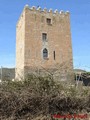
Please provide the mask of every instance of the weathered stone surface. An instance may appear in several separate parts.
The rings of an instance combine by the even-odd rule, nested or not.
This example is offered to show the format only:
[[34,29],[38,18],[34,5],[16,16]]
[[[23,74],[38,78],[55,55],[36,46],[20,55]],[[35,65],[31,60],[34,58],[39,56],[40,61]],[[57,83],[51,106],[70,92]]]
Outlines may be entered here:
[[[41,10],[40,6],[38,9],[34,7],[30,8],[26,6],[25,6],[23,11],[21,15],[17,24],[16,33],[16,78],[17,78],[22,75],[24,75],[25,71],[29,70],[26,68],[34,68],[34,67],[39,69],[43,68],[46,69],[51,68],[49,69],[56,67],[57,64],[62,65],[62,64],[64,65],[64,68],[62,69],[66,70],[70,70],[70,72],[73,68],[72,55],[71,34],[70,29],[70,14],[66,12],[61,12],[59,13],[58,11],[54,12],[49,10],[50,11]],[[46,59],[43,58],[43,50],[45,47],[48,51],[48,58]],[[46,33],[47,35],[47,40],[44,42],[42,39],[42,33]],[[48,19],[52,20],[50,24],[47,23],[47,19]],[[55,60],[54,57],[54,50],[55,52]],[[66,63],[64,64],[63,63]]]

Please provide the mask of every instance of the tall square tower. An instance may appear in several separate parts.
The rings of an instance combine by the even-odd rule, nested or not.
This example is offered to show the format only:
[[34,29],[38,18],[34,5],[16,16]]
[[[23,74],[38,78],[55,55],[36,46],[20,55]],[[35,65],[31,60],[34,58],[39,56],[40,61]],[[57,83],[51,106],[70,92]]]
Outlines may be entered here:
[[44,68],[45,69],[52,69],[57,65],[64,65],[63,69],[68,70],[66,69],[71,70],[73,69],[72,54],[71,36],[70,27],[70,14],[67,10],[67,12],[60,11],[59,13],[56,9],[54,12],[50,9],[48,12],[46,8],[43,10],[39,7],[38,8],[34,7],[31,8],[27,5],[26,4],[17,24],[16,33],[16,78],[18,78],[22,76],[25,76],[26,73],[31,72],[29,71],[36,68],[40,69]]

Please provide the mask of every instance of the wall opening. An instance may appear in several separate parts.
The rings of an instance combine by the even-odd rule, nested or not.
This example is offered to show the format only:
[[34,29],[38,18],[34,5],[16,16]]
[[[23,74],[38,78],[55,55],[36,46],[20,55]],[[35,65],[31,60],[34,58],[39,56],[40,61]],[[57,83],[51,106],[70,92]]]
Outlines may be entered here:
[[47,24],[51,24],[51,19],[49,18],[47,18],[46,22],[47,20]]
[[42,33],[42,39],[44,42],[47,41],[47,34],[46,33]]
[[46,59],[48,58],[48,51],[45,47],[45,49],[43,49],[43,58]]
[[55,55],[55,51],[53,51],[53,52],[54,61],[56,56]]

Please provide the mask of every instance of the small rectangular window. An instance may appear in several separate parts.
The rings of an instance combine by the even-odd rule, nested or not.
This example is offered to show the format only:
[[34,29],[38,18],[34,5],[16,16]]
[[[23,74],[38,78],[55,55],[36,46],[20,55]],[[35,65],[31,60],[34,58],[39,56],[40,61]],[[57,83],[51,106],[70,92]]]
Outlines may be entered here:
[[49,18],[47,18],[47,24],[51,24],[51,19]]
[[47,41],[47,34],[46,33],[42,33],[42,39],[43,41]]

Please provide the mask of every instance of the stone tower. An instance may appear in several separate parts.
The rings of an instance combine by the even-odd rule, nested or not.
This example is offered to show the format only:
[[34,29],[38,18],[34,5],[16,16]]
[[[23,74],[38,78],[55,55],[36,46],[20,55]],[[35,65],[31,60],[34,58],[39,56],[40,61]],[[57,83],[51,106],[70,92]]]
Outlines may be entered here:
[[71,35],[70,28],[70,14],[67,10],[67,12],[60,11],[59,13],[56,9],[53,13],[52,9],[49,10],[49,12],[46,8],[43,10],[42,11],[40,7],[37,8],[35,7],[30,8],[28,5],[26,5],[18,21],[16,28],[16,78],[18,78],[22,76],[25,76],[25,74],[35,69],[36,68],[41,69],[43,68],[48,69],[52,69],[57,65],[64,65],[63,69],[66,71],[68,68],[68,70],[72,70],[73,69],[72,54]]

